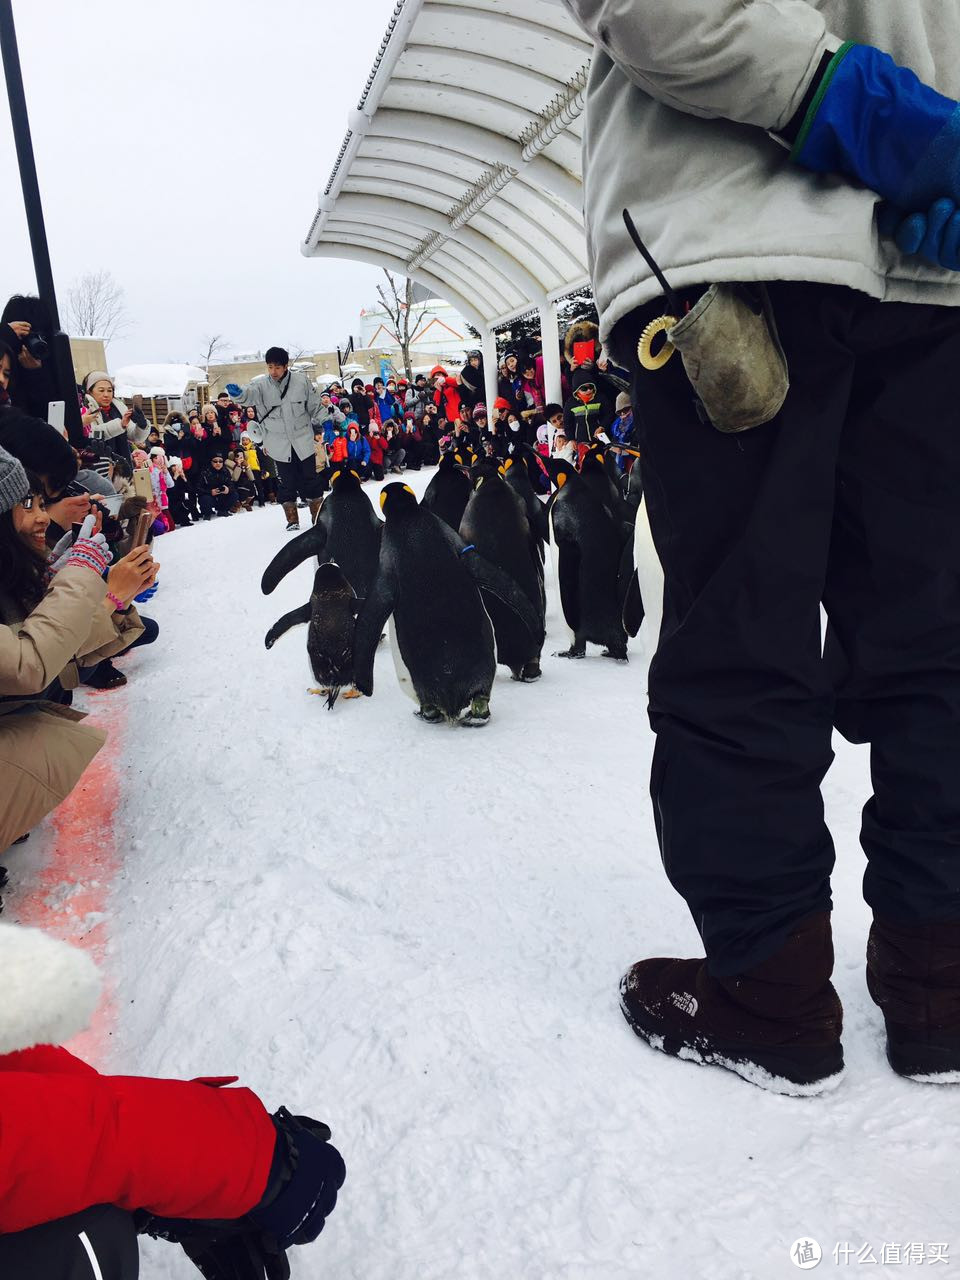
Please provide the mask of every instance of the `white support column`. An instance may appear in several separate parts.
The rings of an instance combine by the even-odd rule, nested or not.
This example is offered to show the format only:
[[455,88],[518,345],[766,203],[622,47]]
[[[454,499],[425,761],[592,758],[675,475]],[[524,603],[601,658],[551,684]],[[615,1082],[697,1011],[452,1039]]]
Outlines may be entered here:
[[498,393],[498,384],[499,380],[496,336],[492,329],[485,328],[481,330],[482,336],[482,346],[485,382],[485,392],[488,420],[492,421],[495,415],[493,406]]
[[548,402],[562,403],[561,374],[558,328],[558,314],[556,302],[548,302],[538,308],[541,331],[545,391]]

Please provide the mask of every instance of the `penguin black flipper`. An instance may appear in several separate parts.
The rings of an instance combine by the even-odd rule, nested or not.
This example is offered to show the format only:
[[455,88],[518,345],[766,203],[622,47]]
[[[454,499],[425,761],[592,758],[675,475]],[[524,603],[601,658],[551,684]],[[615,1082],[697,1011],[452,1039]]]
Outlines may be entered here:
[[328,537],[327,526],[319,521],[290,542],[285,544],[269,564],[262,577],[261,588],[264,595],[270,594],[284,577],[296,567],[313,555],[321,556]]
[[269,650],[279,638],[294,626],[309,623],[312,615],[311,605],[309,602],[299,608],[291,611],[284,615],[270,628],[265,637],[265,647]]
[[373,687],[374,657],[385,626],[396,605],[398,590],[395,574],[385,572],[381,568],[364,602],[357,618],[354,640],[354,685],[364,696],[372,696]]
[[634,569],[630,575],[623,603],[622,617],[624,629],[632,639],[638,634],[645,615],[638,572]]
[[579,582],[580,576],[580,547],[574,542],[565,540],[559,543],[557,550],[558,560],[558,576],[562,610],[567,627],[575,634],[579,633],[581,625],[580,590]]
[[640,586],[639,576],[634,563],[634,548],[632,539],[623,546],[618,575],[618,597],[620,602],[622,623],[625,631],[632,638],[637,636],[645,614]]
[[462,546],[460,552],[463,563],[481,591],[481,595],[488,593],[503,603],[517,615],[534,640],[543,635],[543,624],[533,604],[525,593],[508,574],[482,557],[474,549]]

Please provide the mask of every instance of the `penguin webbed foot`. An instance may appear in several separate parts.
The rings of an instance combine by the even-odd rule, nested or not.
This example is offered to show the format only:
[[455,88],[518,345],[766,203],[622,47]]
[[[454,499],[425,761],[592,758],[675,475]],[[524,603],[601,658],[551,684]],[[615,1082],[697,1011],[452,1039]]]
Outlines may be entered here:
[[629,657],[625,646],[621,649],[608,647],[603,650],[601,656],[605,658],[614,660],[623,663],[628,663]]
[[511,671],[511,679],[516,682],[525,683],[531,683],[541,678],[542,674],[540,663],[538,660],[532,660],[522,666]]
[[553,654],[554,657],[570,659],[582,659],[586,657],[586,650],[585,645],[579,647],[573,644],[568,650],[558,651]]
[[414,714],[426,723],[431,724],[441,723],[445,718],[442,711],[438,708],[433,706],[421,706]]
[[489,698],[481,695],[473,698],[469,709],[458,722],[465,727],[481,727],[490,721]]

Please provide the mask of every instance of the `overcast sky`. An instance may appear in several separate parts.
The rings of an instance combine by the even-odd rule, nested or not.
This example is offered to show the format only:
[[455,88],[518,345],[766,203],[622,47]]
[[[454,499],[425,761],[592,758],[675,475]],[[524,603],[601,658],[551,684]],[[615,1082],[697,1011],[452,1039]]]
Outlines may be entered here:
[[[222,331],[235,351],[261,350],[274,343],[330,350],[357,329],[359,309],[374,300],[379,271],[359,264],[301,257],[299,246],[310,222],[393,8],[393,0],[350,0],[349,4],[303,0],[83,0],[14,0],[25,86],[58,297],[82,272],[109,269],[125,290],[132,328],[107,349],[111,369],[137,362],[198,359],[204,335]],[[5,92],[0,99],[0,159],[7,196],[0,204],[3,251],[0,298],[36,289]]]

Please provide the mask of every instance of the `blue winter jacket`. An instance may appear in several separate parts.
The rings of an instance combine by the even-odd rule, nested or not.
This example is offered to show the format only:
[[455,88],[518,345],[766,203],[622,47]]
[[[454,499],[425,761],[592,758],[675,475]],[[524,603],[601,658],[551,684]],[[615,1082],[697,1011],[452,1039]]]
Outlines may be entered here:
[[365,436],[361,435],[356,441],[347,439],[347,448],[350,461],[357,461],[364,465],[368,465],[370,461],[370,449],[369,444]]

